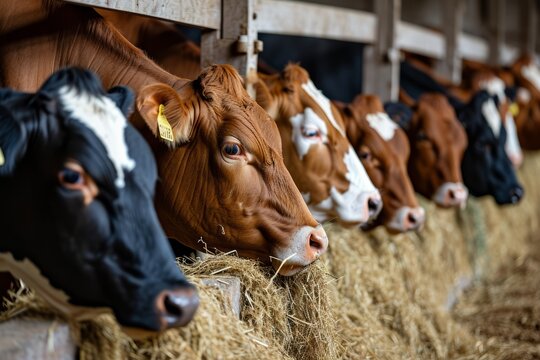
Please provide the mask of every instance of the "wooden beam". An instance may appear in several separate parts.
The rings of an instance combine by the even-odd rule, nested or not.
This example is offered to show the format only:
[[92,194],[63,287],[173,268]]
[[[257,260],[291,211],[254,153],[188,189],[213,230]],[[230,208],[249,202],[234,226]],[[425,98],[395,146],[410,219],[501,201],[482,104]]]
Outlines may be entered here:
[[143,1],[123,0],[65,0],[66,2],[88,6],[128,12],[157,18],[173,22],[209,29],[219,29],[221,24],[221,0],[147,0]]
[[261,0],[257,8],[258,20],[258,32],[265,33],[313,37],[356,42],[369,43],[375,43],[375,30],[376,20],[372,13],[330,6],[310,4],[302,2],[267,0]]
[[536,0],[524,0],[518,3],[521,7],[521,13],[520,15],[522,20],[521,23],[524,24],[523,28],[523,41],[520,45],[520,51],[530,54],[534,54],[535,52],[537,38],[538,14],[539,9]]
[[222,21],[220,30],[203,32],[201,40],[201,65],[204,67],[218,63],[225,63],[232,64],[239,72],[244,77],[246,88],[252,97],[255,94],[253,86],[257,78],[257,53],[262,51],[262,44],[257,39],[257,15],[255,12],[255,0],[222,0]]
[[462,57],[462,58],[472,60],[483,62],[487,62],[489,55],[489,48],[488,44],[484,39],[474,36],[462,33],[460,36],[459,43],[459,51]]
[[443,36],[440,32],[433,30],[424,28],[420,26],[399,21],[397,29],[397,37],[396,41],[397,47],[404,50],[438,59],[442,59],[445,55],[445,40]]
[[505,0],[491,0],[489,3],[488,36],[489,52],[489,63],[496,66],[503,64],[502,57],[502,50],[505,40],[506,21],[505,4]]
[[443,0],[441,6],[441,13],[443,20],[443,31],[445,42],[445,55],[439,63],[438,71],[444,76],[456,84],[461,83],[461,69],[462,65],[461,56],[459,49],[459,40],[463,25],[463,20],[465,9],[465,0]]
[[399,84],[399,52],[397,46],[397,39],[396,32],[401,12],[401,0],[377,0],[375,3],[375,11],[377,18],[377,40],[374,46],[367,46],[364,50],[364,77],[363,92],[368,93],[373,93],[379,95],[383,101],[391,100],[395,102],[398,98]]

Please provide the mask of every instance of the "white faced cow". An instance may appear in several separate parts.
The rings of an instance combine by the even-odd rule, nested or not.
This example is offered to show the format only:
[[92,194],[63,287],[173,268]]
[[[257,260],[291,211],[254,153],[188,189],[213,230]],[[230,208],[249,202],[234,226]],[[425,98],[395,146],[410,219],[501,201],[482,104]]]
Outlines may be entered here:
[[0,224],[3,233],[0,242],[0,270],[7,270],[19,277],[57,309],[75,318],[84,318],[107,308],[112,310],[122,325],[152,330],[184,325],[191,320],[198,305],[197,293],[175,264],[174,257],[153,207],[153,197],[157,174],[155,161],[147,144],[126,120],[126,114],[133,104],[133,94],[126,88],[120,86],[104,92],[98,79],[90,72],[74,68],[58,71],[35,93],[21,93],[5,89],[0,90]]

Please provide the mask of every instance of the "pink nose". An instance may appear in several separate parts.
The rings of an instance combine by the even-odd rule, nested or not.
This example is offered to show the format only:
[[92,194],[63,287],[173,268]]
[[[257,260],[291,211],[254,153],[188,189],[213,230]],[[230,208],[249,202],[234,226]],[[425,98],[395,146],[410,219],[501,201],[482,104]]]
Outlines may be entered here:
[[405,231],[414,230],[420,228],[424,224],[425,220],[425,210],[421,207],[417,207],[415,208],[409,208],[407,212],[403,218],[403,222],[402,227]]
[[155,304],[161,325],[161,331],[169,328],[185,326],[192,320],[199,305],[199,297],[196,289],[192,286],[173,290],[164,290],[156,297]]
[[309,234],[307,240],[306,256],[308,261],[311,262],[315,260],[320,256],[326,252],[328,245],[328,238],[326,233],[324,229],[320,225],[313,229]]

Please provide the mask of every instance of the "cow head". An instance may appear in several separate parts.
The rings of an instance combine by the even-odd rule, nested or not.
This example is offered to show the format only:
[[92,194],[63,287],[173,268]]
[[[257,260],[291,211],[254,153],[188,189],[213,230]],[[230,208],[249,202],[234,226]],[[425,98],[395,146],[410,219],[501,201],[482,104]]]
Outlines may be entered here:
[[410,148],[406,134],[399,126],[388,117],[379,98],[372,95],[358,95],[349,105],[340,106],[346,126],[347,135],[363,164],[370,178],[381,193],[384,206],[374,225],[384,224],[390,232],[402,232],[417,229],[424,223],[425,215],[424,209],[419,206],[410,180],[407,174],[407,163],[410,152]]
[[[501,119],[506,131],[506,139],[505,150],[511,162],[515,168],[519,168],[523,161],[523,155],[519,141],[517,131],[514,120],[514,117],[510,111],[510,107],[512,99],[507,95],[511,92],[511,88],[508,88],[503,80],[490,71],[482,71],[474,74],[472,81],[472,89],[474,93],[483,90],[487,91],[489,95],[496,98]],[[508,74],[501,74],[502,75],[507,77]]]
[[104,92],[98,79],[90,72],[73,68],[60,71],[50,77],[36,94],[28,94],[5,90],[0,91],[0,147],[2,155],[0,160],[0,224],[3,234],[0,243],[0,267],[21,278],[58,309],[74,317],[90,316],[90,308],[111,308],[122,325],[155,330],[186,324],[193,316],[198,304],[197,291],[186,280],[174,262],[174,257],[153,207],[153,194],[157,176],[155,162],[145,141],[127,122],[125,117],[133,102],[133,96],[127,88],[119,87]]
[[299,66],[290,64],[279,74],[263,76],[257,87],[257,100],[270,114],[275,120],[280,132],[285,163],[310,210],[319,221],[324,221],[336,219],[347,224],[365,224],[377,216],[382,206],[380,195],[371,182],[357,155],[347,139],[343,122],[339,113],[333,104],[315,87],[306,71]]
[[505,151],[505,146],[507,134],[497,107],[498,97],[490,95],[487,91],[479,91],[460,113],[459,117],[465,128],[469,142],[463,158],[462,168],[464,180],[471,193],[476,196],[492,195],[498,204],[518,203],[523,195],[523,189],[518,182],[512,165]]
[[534,100],[535,99],[540,102],[540,68],[535,62],[533,57],[526,54],[519,57],[512,66],[512,71],[517,80],[519,85],[527,89]]
[[408,164],[409,175],[416,191],[426,197],[434,200],[436,204],[442,207],[465,206],[468,190],[463,186],[461,172],[461,162],[467,143],[467,138],[465,132],[457,119],[453,109],[444,95],[435,93],[426,93],[421,96],[414,107],[414,114],[405,127],[410,142],[411,154]]
[[[237,72],[230,65],[215,65],[204,70],[196,80],[184,84],[176,90],[165,84],[148,85],[138,95],[137,105],[140,114],[149,128],[162,182],[158,186],[157,209],[168,236],[176,239],[191,247],[203,250],[237,251],[239,255],[258,259],[279,268],[280,260],[289,259],[279,272],[284,275],[293,274],[319,257],[327,249],[327,238],[323,229],[311,215],[283,162],[280,137],[276,124],[264,110],[249,97]],[[157,121],[159,115],[161,124]]]

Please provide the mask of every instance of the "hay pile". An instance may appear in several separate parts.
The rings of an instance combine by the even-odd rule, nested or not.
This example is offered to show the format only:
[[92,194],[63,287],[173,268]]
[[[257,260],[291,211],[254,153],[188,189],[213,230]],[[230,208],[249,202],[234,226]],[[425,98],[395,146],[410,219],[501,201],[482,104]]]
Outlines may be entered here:
[[[321,262],[293,277],[272,279],[273,272],[271,268],[261,266],[256,262],[231,256],[218,255],[190,264],[180,264],[189,279],[199,287],[201,305],[194,320],[186,328],[169,330],[159,336],[140,341],[134,341],[125,335],[111,315],[102,315],[94,320],[71,324],[79,340],[79,355],[81,359],[282,359],[337,359],[342,352],[343,341],[340,337],[335,309],[330,301],[331,293],[335,294],[335,280],[327,274]],[[7,310],[0,320],[4,320],[21,315],[59,316],[30,291],[23,290],[13,294],[14,300],[7,303]],[[243,303],[239,320],[234,314],[222,292],[216,288],[204,285],[200,280],[210,274],[229,275],[241,278]]]
[[[330,239],[330,252],[314,266],[291,278],[273,277],[273,271],[252,261],[222,255],[180,266],[190,279],[200,286],[201,307],[194,321],[187,328],[168,331],[158,337],[141,342],[133,341],[124,336],[110,315],[79,324],[81,359],[340,359],[513,359],[537,356],[540,330],[539,280],[529,275],[540,271],[540,257],[526,257],[532,236],[540,229],[540,186],[535,185],[535,174],[540,173],[540,155],[527,156],[521,175],[527,194],[519,206],[499,208],[490,199],[470,200],[466,210],[442,210],[425,200],[421,201],[428,215],[427,223],[422,232],[392,236],[382,229],[366,233],[329,224],[325,225]],[[242,284],[242,307],[240,319],[236,318],[219,290],[201,284],[201,278],[213,274],[238,276]],[[19,293],[4,319],[25,312],[52,313],[30,294]],[[487,289],[469,292],[465,302],[460,302],[463,290],[476,279],[487,279]],[[505,276],[510,280],[493,280],[489,275],[512,259]],[[533,293],[527,293],[527,302],[520,303],[524,289],[512,286],[523,281]],[[508,298],[508,303],[492,303],[494,298]],[[448,311],[458,302],[454,319]],[[520,273],[528,273],[527,278],[518,278]],[[514,313],[519,302],[519,316]],[[484,311],[486,304],[490,304],[490,311]],[[493,323],[485,322],[486,317],[493,319]],[[530,343],[522,342],[524,336]]]

